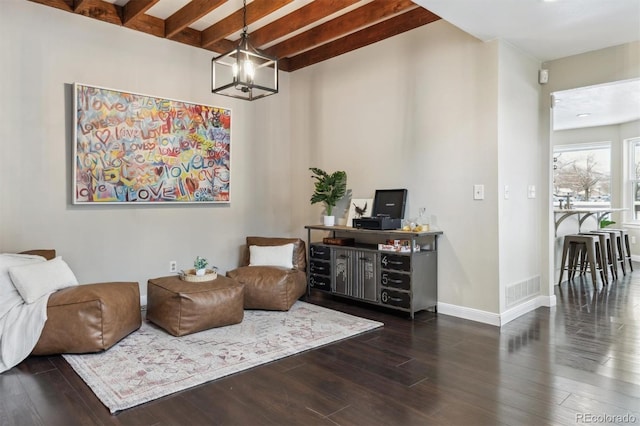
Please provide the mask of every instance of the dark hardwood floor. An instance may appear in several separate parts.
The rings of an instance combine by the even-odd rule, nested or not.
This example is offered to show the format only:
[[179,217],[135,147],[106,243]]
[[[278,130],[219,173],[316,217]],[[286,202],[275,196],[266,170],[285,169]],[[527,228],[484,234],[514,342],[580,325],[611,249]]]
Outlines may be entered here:
[[18,366],[0,376],[0,425],[328,425],[519,425],[640,424],[640,273],[636,267],[636,277],[629,275],[605,288],[595,292],[589,279],[576,279],[556,287],[558,307],[538,309],[500,328],[428,312],[418,313],[414,321],[394,313],[373,310],[314,293],[309,302],[384,322],[384,328],[259,367],[111,415],[62,357],[30,357]]

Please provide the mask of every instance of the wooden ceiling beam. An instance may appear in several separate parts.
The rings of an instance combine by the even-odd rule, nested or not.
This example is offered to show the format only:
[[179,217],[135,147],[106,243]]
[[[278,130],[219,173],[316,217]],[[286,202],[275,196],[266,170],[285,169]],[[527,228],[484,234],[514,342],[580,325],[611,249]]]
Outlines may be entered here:
[[374,43],[441,19],[440,17],[427,10],[420,7],[389,19],[349,35],[287,59],[283,65],[287,68],[282,70],[291,72],[323,61]]
[[122,7],[102,0],[75,0],[74,4],[73,11],[78,14],[114,24],[122,25]]
[[[202,31],[202,47],[207,47],[242,29],[243,27],[243,9],[241,8],[227,17],[214,24]],[[258,20],[279,9],[294,0],[255,0],[248,4],[246,10],[246,24],[249,25]]]
[[168,38],[174,38],[174,36],[185,29],[191,24],[214,10],[227,1],[228,0],[193,0],[167,18],[165,22],[165,36]]
[[374,0],[374,1],[325,23],[317,26],[305,32],[284,41],[265,50],[267,54],[280,58],[287,57],[330,41],[361,29],[369,25],[399,13],[419,7],[410,0]]
[[164,28],[164,20],[143,13],[132,19],[125,24],[126,27],[132,29],[153,35],[159,37],[164,38],[165,31]]
[[360,0],[316,0],[308,4],[275,21],[260,28],[250,34],[250,39],[253,45],[257,47],[264,45],[272,41],[285,36],[291,33],[320,20],[359,1]]
[[139,19],[144,16],[145,12],[160,0],[129,0],[123,7],[123,17],[122,22],[124,26],[129,27],[131,22]]

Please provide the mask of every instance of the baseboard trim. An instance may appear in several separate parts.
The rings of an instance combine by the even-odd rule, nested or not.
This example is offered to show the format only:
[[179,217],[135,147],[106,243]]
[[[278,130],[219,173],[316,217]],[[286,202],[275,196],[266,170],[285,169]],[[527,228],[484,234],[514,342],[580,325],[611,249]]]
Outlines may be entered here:
[[550,296],[538,296],[522,304],[508,310],[501,314],[494,313],[466,307],[439,302],[438,305],[438,313],[454,316],[460,318],[491,325],[499,327],[506,324],[511,321],[540,307],[551,307],[556,306],[556,295]]
[[141,299],[140,303],[141,307],[146,307],[147,305],[147,296],[145,295],[141,295]]
[[635,262],[640,262],[640,255],[631,255],[631,260]]
[[504,325],[516,319],[521,316],[530,312],[542,306],[551,307],[556,305],[556,298],[554,294],[553,296],[538,296],[504,312],[500,316],[500,325]]
[[496,326],[500,326],[500,318],[499,314],[493,313],[472,308],[465,307],[439,302],[438,303],[438,313],[487,324]]

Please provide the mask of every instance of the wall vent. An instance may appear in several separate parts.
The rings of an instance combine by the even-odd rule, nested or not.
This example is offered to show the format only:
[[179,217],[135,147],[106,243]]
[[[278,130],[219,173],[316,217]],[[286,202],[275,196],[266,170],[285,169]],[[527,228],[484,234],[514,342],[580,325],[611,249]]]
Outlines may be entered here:
[[512,285],[506,288],[506,309],[511,307],[540,294],[540,277],[537,276]]

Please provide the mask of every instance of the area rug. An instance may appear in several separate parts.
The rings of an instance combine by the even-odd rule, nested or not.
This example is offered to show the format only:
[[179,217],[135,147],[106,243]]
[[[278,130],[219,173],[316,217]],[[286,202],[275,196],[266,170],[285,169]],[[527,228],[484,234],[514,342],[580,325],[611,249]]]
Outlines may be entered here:
[[142,327],[105,352],[96,354],[64,355],[66,360],[108,409],[113,413],[213,380],[253,367],[362,333],[380,327],[382,323],[354,316],[303,302],[297,301],[288,312],[260,311],[245,311],[244,320],[239,324],[217,328],[181,337],[174,337],[152,324],[143,320]]

